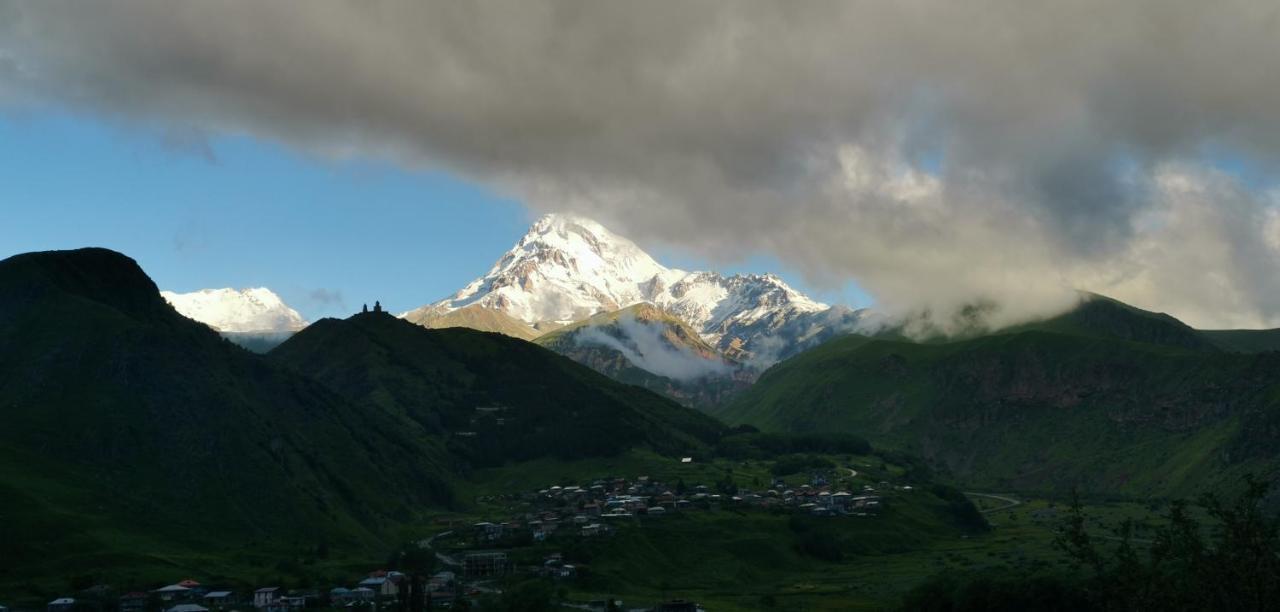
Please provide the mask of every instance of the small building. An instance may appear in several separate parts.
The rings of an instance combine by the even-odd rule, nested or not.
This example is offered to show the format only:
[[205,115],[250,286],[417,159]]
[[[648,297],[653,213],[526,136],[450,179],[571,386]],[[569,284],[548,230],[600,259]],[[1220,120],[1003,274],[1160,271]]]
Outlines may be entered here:
[[179,584],[172,584],[152,591],[163,602],[173,602],[187,600],[191,595],[191,589]]
[[571,579],[576,578],[577,574],[576,566],[571,564],[565,564],[552,569],[551,577],[558,579]]
[[475,523],[473,527],[475,540],[483,542],[494,541],[502,538],[504,533],[504,525],[487,522]]
[[77,601],[76,599],[68,597],[61,597],[50,602],[47,606],[47,612],[70,612],[76,607]]
[[254,592],[253,604],[254,608],[265,609],[271,606],[279,596],[281,592],[279,587],[266,587],[258,589]]
[[466,555],[463,560],[464,575],[470,578],[498,576],[505,576],[511,572],[512,566],[505,552],[487,552],[485,553],[471,553]]
[[[300,595],[288,595],[278,599],[273,607],[278,610],[301,610],[305,608],[307,603],[307,597]],[[199,612],[197,611],[186,611],[189,612]]]
[[165,612],[209,612],[209,609],[201,605],[189,603],[184,603],[173,606],[165,610]]
[[359,587],[350,591],[350,602],[354,603],[359,602],[371,602],[376,598],[377,594],[374,590],[366,587]]
[[374,593],[375,598],[385,598],[397,596],[399,592],[397,576],[386,575],[388,576],[372,576],[361,581],[357,586],[368,589]]
[[351,590],[344,587],[337,587],[329,590],[329,601],[332,607],[341,607],[351,602]]
[[203,605],[214,610],[227,610],[240,605],[240,600],[233,591],[213,591],[206,594],[203,598]]
[[373,592],[375,596],[388,594],[384,591],[390,586],[390,581],[384,576],[378,577],[369,577],[359,582],[358,586],[369,590]]
[[147,593],[139,592],[131,592],[123,595],[118,599],[118,608],[119,612],[143,612],[146,610],[149,597]]

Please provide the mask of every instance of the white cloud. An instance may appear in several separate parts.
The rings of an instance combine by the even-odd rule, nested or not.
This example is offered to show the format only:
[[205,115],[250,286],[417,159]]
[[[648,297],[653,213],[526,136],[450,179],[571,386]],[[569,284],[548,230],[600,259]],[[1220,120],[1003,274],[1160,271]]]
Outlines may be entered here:
[[663,241],[722,261],[764,250],[800,267],[816,282],[856,279],[890,311],[946,313],[961,305],[994,301],[996,322],[1047,313],[1070,304],[1076,289],[1098,290],[1210,326],[1280,324],[1267,219],[1275,199],[1217,173],[1206,151],[1224,152],[1271,174],[1280,158],[1280,38],[1273,32],[1280,8],[1270,2],[1156,0],[1029,3],[1010,0],[866,2],[853,1],[692,3],[682,2],[248,2],[173,3],[162,0],[91,2],[0,0],[0,101],[13,108],[53,103],[188,133],[249,133],[323,155],[384,155],[411,167],[441,167],[496,186],[541,210],[575,209],[643,241]]
[[635,366],[655,374],[680,381],[688,381],[715,375],[730,375],[733,367],[716,357],[701,356],[687,347],[673,344],[663,337],[664,328],[662,324],[638,320],[632,313],[624,313],[617,319],[617,331],[621,333],[616,336],[594,327],[585,328],[576,333],[575,340],[580,346],[600,346],[618,351]]

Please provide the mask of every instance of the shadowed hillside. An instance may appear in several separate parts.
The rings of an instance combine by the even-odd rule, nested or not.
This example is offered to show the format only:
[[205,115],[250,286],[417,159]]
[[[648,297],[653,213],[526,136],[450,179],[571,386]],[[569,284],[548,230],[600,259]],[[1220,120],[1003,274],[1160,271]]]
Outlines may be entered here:
[[61,575],[76,567],[181,566],[181,551],[218,551],[254,542],[258,551],[325,545],[339,550],[382,551],[391,528],[415,516],[422,507],[450,504],[441,445],[404,431],[393,419],[361,409],[315,383],[237,347],[207,327],[176,314],[133,260],[104,248],[19,255],[0,262],[0,448],[0,541],[5,542],[0,571],[7,579],[56,567]]
[[457,328],[430,330],[383,313],[365,313],[344,320],[326,319],[316,322],[270,353],[269,358],[310,376],[352,401],[394,416],[416,431],[448,437],[450,450],[475,466],[551,455],[562,458],[609,456],[640,444],[667,453],[689,453],[716,441],[724,428],[719,422],[640,388],[619,383],[544,348],[500,334]]

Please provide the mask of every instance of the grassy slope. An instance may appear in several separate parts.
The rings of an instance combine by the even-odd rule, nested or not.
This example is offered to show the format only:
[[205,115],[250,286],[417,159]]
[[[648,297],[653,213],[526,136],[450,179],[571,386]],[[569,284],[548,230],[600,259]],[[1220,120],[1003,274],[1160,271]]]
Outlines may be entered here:
[[772,430],[813,431],[834,427],[928,456],[966,480],[1000,488],[1052,490],[1079,484],[1091,490],[1125,494],[1182,494],[1213,486],[1225,473],[1253,470],[1269,473],[1275,468],[1275,451],[1267,442],[1276,411],[1274,381],[1280,362],[1275,356],[1226,354],[1209,345],[1192,330],[1154,314],[1106,305],[997,335],[950,343],[918,344],[853,337],[836,340],[768,370],[753,389],[718,414],[730,422],[746,422]]
[[395,540],[394,525],[411,520],[420,506],[448,500],[434,461],[442,455],[438,445],[403,434],[391,420],[364,413],[318,385],[277,368],[175,313],[133,261],[109,250],[89,249],[16,256],[0,263],[0,490],[0,543],[0,584],[27,583],[90,570],[143,573],[171,565],[191,569],[200,559],[222,559],[213,572],[236,554],[287,556],[325,542],[335,551],[353,555],[374,554]]
[[1267,329],[1265,330],[1202,330],[1198,332],[1215,346],[1227,351],[1246,353],[1256,353],[1280,350],[1280,329]]
[[610,331],[615,329],[620,319],[629,317],[641,322],[661,325],[664,329],[664,335],[674,345],[685,347],[689,351],[710,359],[720,357],[718,351],[706,342],[684,321],[651,304],[640,303],[615,311],[597,314],[582,321],[573,323],[543,335],[535,342],[549,348],[568,348],[572,344],[577,344],[573,340],[574,335],[584,329],[595,328]]
[[512,337],[530,341],[538,337],[541,333],[524,322],[514,318],[499,310],[486,308],[475,304],[452,311],[441,312],[431,307],[425,307],[406,314],[406,320],[430,329],[441,329],[459,327],[468,328],[480,331],[496,332]]
[[[472,445],[482,464],[504,459],[528,459],[550,454],[565,456],[608,455],[639,444],[673,453],[694,451],[717,439],[724,427],[717,421],[641,389],[615,381],[541,347],[502,335],[461,328],[429,330],[383,314],[370,313],[343,320],[326,319],[315,323],[272,352],[269,358],[314,378],[355,403],[376,406],[427,433],[446,434],[465,430],[479,432]],[[474,421],[479,406],[502,406],[508,409],[500,415],[512,425],[499,427],[487,420]]]

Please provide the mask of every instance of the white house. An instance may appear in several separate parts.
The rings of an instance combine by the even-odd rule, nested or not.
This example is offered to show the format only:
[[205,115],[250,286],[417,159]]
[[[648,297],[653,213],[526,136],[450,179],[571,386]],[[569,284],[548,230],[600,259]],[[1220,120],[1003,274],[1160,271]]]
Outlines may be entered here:
[[47,612],[66,612],[72,610],[76,604],[76,600],[73,598],[66,597],[53,600],[47,606]]
[[388,577],[378,576],[367,578],[359,583],[358,586],[369,589],[374,592],[377,597],[392,597],[398,595],[398,586],[396,582]]
[[270,607],[277,598],[281,590],[277,587],[258,588],[254,593],[253,607],[263,609]]
[[191,589],[179,584],[173,584],[151,591],[158,596],[161,600],[166,602],[178,599],[184,599],[189,596]]

